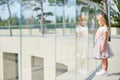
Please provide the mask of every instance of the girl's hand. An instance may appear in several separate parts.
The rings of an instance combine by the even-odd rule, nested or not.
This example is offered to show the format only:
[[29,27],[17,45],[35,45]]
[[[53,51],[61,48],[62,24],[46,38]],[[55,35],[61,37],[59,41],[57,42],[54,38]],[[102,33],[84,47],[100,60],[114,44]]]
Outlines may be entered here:
[[101,55],[105,50],[105,47],[102,46],[100,50]]

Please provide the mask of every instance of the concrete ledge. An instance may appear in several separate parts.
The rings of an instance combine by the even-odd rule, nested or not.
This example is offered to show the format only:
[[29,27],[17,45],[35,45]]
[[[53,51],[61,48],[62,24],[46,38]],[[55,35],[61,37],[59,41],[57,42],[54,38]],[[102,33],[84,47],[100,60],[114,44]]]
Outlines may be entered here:
[[111,30],[111,35],[120,35],[120,28],[112,27]]

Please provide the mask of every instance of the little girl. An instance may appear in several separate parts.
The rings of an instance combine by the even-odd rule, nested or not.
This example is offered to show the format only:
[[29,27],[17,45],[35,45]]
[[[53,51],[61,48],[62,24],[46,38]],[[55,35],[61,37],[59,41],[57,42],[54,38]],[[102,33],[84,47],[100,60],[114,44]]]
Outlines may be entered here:
[[100,60],[102,60],[102,69],[100,71],[96,72],[96,75],[100,75],[107,76],[108,74],[107,69],[108,71],[108,58],[110,58],[114,56],[114,55],[108,42],[108,36],[109,32],[108,31],[109,27],[108,18],[106,14],[104,13],[102,13],[98,15],[97,18],[98,22],[100,26],[98,29],[96,34],[95,37],[96,44],[95,45],[95,53],[94,58]]

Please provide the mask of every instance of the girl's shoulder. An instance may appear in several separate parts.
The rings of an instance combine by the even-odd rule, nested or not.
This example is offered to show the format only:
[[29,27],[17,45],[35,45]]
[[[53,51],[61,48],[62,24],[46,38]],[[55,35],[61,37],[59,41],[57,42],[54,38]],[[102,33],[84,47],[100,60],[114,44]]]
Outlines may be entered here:
[[76,32],[80,32],[80,26],[76,28]]
[[84,27],[80,26],[76,28],[76,32],[79,32],[87,30],[87,27]]
[[106,26],[102,26],[104,27],[100,27],[99,30],[100,31],[104,32],[108,32],[108,27]]

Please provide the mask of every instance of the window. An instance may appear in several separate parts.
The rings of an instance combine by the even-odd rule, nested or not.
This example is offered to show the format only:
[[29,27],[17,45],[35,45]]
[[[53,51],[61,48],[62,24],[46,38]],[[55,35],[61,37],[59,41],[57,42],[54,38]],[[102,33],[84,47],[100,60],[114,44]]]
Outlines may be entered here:
[[32,80],[44,80],[44,65],[43,58],[33,56],[32,55],[31,60],[32,74]]
[[18,80],[18,54],[14,53],[13,53],[4,52],[3,55],[3,64],[4,76],[4,80]]

